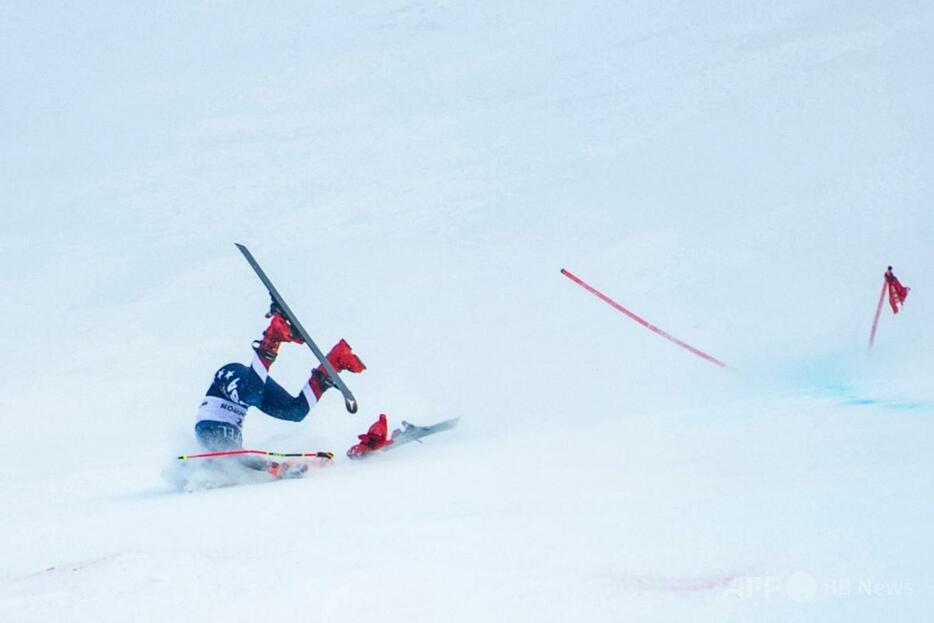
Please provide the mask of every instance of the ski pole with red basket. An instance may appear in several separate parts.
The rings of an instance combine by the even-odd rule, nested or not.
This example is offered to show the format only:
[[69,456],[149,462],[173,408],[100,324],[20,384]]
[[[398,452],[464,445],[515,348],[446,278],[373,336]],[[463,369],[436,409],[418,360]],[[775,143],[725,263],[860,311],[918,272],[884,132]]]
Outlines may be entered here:
[[329,460],[333,458],[333,452],[312,452],[286,453],[262,450],[242,449],[237,450],[219,451],[202,453],[189,455],[182,455],[177,457],[178,460],[185,461],[193,459],[210,458],[226,456],[247,455],[256,455],[278,457],[321,458]]

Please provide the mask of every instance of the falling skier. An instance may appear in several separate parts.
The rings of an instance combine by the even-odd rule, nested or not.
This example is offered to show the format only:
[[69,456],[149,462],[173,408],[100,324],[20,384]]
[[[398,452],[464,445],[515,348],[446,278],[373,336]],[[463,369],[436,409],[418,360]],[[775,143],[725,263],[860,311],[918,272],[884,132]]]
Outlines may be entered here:
[[[322,365],[312,370],[310,378],[297,396],[292,396],[267,374],[283,342],[303,343],[302,339],[293,328],[274,301],[265,317],[271,319],[262,339],[253,343],[254,356],[250,367],[240,363],[226,364],[217,370],[197,413],[195,428],[196,437],[202,446],[211,451],[242,449],[242,422],[249,407],[255,407],[274,418],[297,422],[302,421],[327,390],[335,385]],[[330,351],[326,358],[336,371],[361,372],[367,368],[342,338]],[[244,464],[253,469],[266,470],[276,478],[299,476],[308,469],[302,463],[268,461],[264,459],[244,459]]]

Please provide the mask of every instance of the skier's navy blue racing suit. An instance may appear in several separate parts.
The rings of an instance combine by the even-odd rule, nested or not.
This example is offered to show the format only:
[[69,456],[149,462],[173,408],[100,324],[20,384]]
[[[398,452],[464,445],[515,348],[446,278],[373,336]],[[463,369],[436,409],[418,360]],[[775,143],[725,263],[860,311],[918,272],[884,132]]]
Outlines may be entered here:
[[195,432],[199,443],[210,451],[220,451],[242,448],[242,422],[249,407],[255,407],[275,418],[297,422],[303,420],[317,401],[309,384],[305,384],[298,396],[292,396],[268,375],[268,371],[257,355],[250,366],[238,363],[226,364],[217,371],[198,410]]

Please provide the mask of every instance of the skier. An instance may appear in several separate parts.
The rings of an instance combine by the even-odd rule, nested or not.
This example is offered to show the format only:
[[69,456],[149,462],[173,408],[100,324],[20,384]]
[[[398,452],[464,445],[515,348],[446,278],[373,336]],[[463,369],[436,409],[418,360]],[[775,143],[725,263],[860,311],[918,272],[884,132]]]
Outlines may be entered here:
[[[200,444],[210,451],[242,449],[242,422],[249,407],[254,407],[275,418],[298,422],[303,420],[325,391],[334,385],[322,364],[312,370],[310,378],[297,396],[292,396],[267,374],[277,356],[279,347],[284,342],[303,343],[274,302],[265,316],[271,320],[261,339],[253,343],[254,355],[251,366],[235,363],[226,364],[217,370],[197,413],[195,433]],[[336,371],[361,372],[367,368],[342,338],[328,353],[327,358]],[[258,460],[254,458],[243,461],[249,468],[265,470],[275,477],[300,476],[308,467],[299,463]]]

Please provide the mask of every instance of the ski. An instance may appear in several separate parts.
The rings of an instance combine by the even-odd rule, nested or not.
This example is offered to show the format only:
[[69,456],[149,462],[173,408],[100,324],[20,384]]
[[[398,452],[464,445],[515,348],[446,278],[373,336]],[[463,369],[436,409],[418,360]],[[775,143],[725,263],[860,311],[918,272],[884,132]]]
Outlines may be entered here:
[[274,302],[295,330],[308,346],[322,365],[333,383],[343,395],[348,412],[356,414],[358,407],[357,402],[353,395],[326,357],[302,326],[295,315],[285,302],[247,247],[239,243],[235,244],[266,288]]
[[383,448],[384,452],[404,444],[416,441],[420,442],[423,437],[440,432],[452,429],[458,424],[460,418],[453,418],[427,426],[420,426],[412,424],[406,421],[402,421],[402,428],[393,430],[391,437],[393,443]]
[[[364,441],[356,445],[347,451],[347,455],[350,459],[357,460],[396,448],[411,442],[420,442],[423,437],[454,428],[458,424],[459,418],[453,418],[427,426],[414,425],[403,420],[401,429],[395,429],[390,436],[391,443],[378,448],[367,450]],[[365,438],[364,434],[361,439]]]
[[[270,456],[283,456],[283,453],[268,453],[261,451],[206,453],[199,455],[185,455],[162,471],[162,477],[178,491],[190,492],[243,485],[262,484],[282,480],[306,478],[314,468],[324,468],[330,461],[330,453],[289,453],[284,455],[310,457],[310,460],[294,461],[270,461],[258,458],[255,462],[246,462],[236,454],[260,454]],[[205,457],[200,462],[191,459]]]

